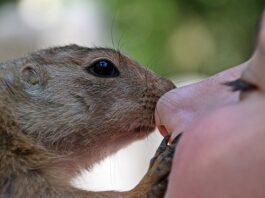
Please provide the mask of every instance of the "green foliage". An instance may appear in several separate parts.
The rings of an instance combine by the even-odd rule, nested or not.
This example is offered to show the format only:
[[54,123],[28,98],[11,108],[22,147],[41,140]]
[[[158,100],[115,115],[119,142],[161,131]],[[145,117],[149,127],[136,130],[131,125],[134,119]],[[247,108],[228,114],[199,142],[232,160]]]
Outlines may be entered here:
[[254,47],[255,34],[257,21],[261,14],[265,4],[264,0],[168,0],[164,1],[158,0],[136,0],[132,1],[112,0],[104,1],[105,5],[110,6],[111,10],[113,29],[117,29],[114,40],[118,41],[120,49],[126,52],[143,64],[151,68],[160,74],[169,76],[177,73],[198,72],[209,74],[213,73],[240,63],[247,59]]
[[18,0],[0,0],[0,5],[2,5],[6,3],[16,2]]

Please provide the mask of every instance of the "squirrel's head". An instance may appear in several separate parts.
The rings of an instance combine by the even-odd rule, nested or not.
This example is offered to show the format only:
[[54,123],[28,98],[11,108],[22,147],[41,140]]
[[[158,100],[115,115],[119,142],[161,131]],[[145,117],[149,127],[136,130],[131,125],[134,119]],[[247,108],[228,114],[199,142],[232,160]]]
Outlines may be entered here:
[[155,129],[154,114],[157,100],[166,92],[175,87],[171,82],[158,76],[144,68],[134,61],[117,51],[105,48],[86,48],[73,45],[62,47],[52,48],[36,52],[26,57],[3,64],[0,68],[2,87],[0,91],[8,93],[10,105],[25,134],[30,136],[50,150],[60,153],[76,155],[93,150],[98,152],[98,157],[115,151],[122,146],[134,140],[144,137]]

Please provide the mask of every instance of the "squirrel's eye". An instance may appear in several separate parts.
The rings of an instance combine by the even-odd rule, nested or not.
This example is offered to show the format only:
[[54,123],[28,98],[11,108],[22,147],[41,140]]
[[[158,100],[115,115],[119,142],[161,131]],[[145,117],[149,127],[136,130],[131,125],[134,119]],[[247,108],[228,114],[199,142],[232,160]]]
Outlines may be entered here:
[[101,59],[94,62],[88,67],[87,66],[87,71],[93,75],[99,77],[116,77],[120,74],[118,69],[117,68],[112,62],[106,59]]

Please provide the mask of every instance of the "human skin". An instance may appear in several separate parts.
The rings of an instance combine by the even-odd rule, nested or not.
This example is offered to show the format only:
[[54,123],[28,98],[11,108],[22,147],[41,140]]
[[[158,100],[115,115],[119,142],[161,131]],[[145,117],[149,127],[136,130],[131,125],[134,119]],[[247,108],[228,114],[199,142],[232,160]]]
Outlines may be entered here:
[[[256,49],[249,61],[198,83],[170,91],[161,98],[157,105],[156,118],[156,122],[160,130],[165,135],[170,133],[173,138],[180,132],[184,132],[178,146],[175,154],[166,197],[169,198],[225,198],[265,198],[265,158],[264,154],[265,148],[265,49],[265,26],[263,17],[257,41]],[[237,79],[239,77],[249,83],[257,85],[255,90],[238,93],[229,91],[229,87],[225,87],[222,83],[228,81]]]

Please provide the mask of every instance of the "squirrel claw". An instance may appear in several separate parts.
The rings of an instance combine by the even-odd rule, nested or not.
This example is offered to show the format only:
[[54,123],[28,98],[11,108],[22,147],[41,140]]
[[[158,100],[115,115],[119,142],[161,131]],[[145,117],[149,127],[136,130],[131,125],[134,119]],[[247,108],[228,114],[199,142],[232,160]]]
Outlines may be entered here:
[[181,136],[181,134],[179,134],[172,142],[170,145],[167,145],[169,138],[170,137],[165,137],[157,150],[156,154],[155,155],[152,159],[150,164],[150,168],[148,172],[154,176],[153,180],[153,184],[147,194],[147,197],[153,198],[157,198],[164,197],[164,196],[166,192],[168,181],[168,177],[171,170],[171,167],[173,158],[175,151],[175,149],[178,143]]

